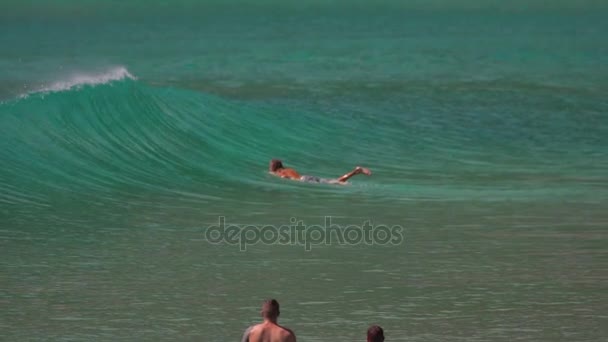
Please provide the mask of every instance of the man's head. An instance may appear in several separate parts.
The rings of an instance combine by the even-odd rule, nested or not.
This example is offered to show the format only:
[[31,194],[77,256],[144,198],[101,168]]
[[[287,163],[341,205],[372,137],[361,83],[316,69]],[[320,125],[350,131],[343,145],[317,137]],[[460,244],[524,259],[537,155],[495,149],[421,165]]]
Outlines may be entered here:
[[373,325],[368,328],[367,333],[367,342],[383,342],[384,340],[384,335],[383,330],[380,326],[376,325]]
[[279,308],[279,303],[274,299],[269,299],[265,301],[264,302],[262,306],[261,314],[264,319],[275,320],[277,319],[280,313]]
[[272,159],[270,162],[269,166],[269,170],[272,172],[276,172],[278,170],[283,168],[283,164],[282,164],[281,160],[277,159]]

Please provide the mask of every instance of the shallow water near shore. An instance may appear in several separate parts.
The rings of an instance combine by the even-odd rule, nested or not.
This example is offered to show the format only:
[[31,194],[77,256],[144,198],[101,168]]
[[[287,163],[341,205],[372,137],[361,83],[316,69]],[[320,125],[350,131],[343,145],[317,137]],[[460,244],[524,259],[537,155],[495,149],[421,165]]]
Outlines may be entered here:
[[[8,3],[1,12],[0,101],[0,305],[0,331],[5,340],[238,340],[246,327],[257,321],[261,300],[274,296],[281,304],[281,320],[303,341],[362,340],[369,324],[380,324],[390,341],[597,341],[606,338],[608,267],[608,100],[606,8],[597,7],[482,10],[407,6],[391,2],[373,5],[320,4],[200,5],[183,1],[170,9],[159,3],[121,5],[120,10],[94,1],[83,4],[68,2],[37,7]],[[207,229],[218,224],[221,216],[228,225],[281,227],[297,222],[323,226],[327,217],[340,226],[371,224],[402,227],[399,244],[338,243],[305,245],[251,243],[243,252],[238,245],[209,243]],[[300,183],[276,178],[267,173],[269,159],[277,157],[304,174],[334,178],[361,164],[373,170],[372,177],[356,176],[347,187]]]

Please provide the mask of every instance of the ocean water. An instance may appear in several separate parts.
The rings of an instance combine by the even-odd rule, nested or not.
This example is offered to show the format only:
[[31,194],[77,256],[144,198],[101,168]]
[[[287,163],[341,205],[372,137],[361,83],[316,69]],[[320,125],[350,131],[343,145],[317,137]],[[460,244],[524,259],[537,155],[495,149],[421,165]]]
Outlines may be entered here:
[[[197,2],[7,1],[0,4],[0,335],[6,341],[45,340],[186,340],[215,341],[238,340],[244,328],[257,321],[261,300],[275,296],[282,305],[280,320],[303,341],[363,341],[368,325],[381,324],[389,341],[600,341],[608,338],[608,38],[608,9],[600,2],[531,2],[421,1],[243,2]],[[396,244],[336,243],[312,245],[258,242],[245,247],[209,241],[209,230],[222,216],[229,225],[323,225],[327,217],[342,228],[366,223],[402,227],[401,238]],[[267,173],[269,159],[277,157],[304,174],[335,178],[360,164],[373,170],[372,177],[356,176],[348,186],[305,184],[276,178]]]

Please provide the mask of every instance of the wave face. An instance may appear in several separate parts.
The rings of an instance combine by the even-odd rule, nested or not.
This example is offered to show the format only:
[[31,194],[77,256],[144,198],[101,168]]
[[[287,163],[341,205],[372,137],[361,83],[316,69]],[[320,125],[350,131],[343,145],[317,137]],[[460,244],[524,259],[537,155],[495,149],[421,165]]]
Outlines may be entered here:
[[[413,109],[383,103],[382,98],[396,91],[394,85],[381,85],[367,90],[351,102],[358,110],[339,108],[334,112],[321,113],[283,103],[263,104],[224,98],[178,88],[145,85],[124,68],[114,68],[103,74],[81,74],[32,93],[28,97],[5,102],[0,105],[0,157],[2,161],[0,202],[49,206],[57,196],[69,195],[73,200],[94,194],[112,201],[124,200],[124,196],[172,196],[176,199],[230,204],[244,193],[250,193],[254,201],[264,190],[297,188],[303,186],[269,177],[266,172],[268,159],[281,158],[304,173],[328,177],[341,175],[356,164],[365,164],[375,171],[374,177],[356,182],[347,190],[330,187],[308,187],[307,191],[340,195],[340,191],[362,191],[366,197],[402,200],[423,199],[509,199],[552,198],[556,195],[597,197],[590,189],[607,182],[603,171],[606,166],[606,126],[593,124],[600,113],[582,112],[572,118],[552,105],[545,108],[549,115],[502,111],[500,96],[513,96],[508,87],[522,87],[508,82],[461,83],[449,85],[430,97],[421,97],[435,85],[419,84],[408,89],[408,102]],[[489,100],[471,108],[460,96],[476,89]],[[552,92],[554,101],[563,89],[539,86],[530,92]],[[374,101],[364,98],[375,92],[383,93]],[[453,107],[442,107],[450,101]]]
[[[80,75],[52,85],[21,99],[3,103],[1,108],[2,124],[2,159],[4,167],[2,171],[2,202],[30,202],[41,205],[48,204],[50,195],[58,193],[76,194],[121,192],[125,189],[150,192],[183,194],[194,197],[202,197],[218,184],[227,183],[245,173],[223,171],[242,169],[257,158],[262,158],[261,151],[272,143],[248,129],[255,124],[249,113],[241,115],[242,108],[213,97],[167,88],[152,88],[138,82],[123,67],[98,75]],[[202,187],[199,192],[187,191],[193,188]]]

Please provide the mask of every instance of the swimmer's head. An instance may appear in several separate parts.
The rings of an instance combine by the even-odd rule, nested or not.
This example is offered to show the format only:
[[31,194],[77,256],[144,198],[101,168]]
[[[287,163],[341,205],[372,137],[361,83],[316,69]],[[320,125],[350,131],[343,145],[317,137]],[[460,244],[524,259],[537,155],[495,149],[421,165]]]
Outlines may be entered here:
[[367,342],[382,342],[384,341],[384,337],[383,330],[380,326],[376,325],[371,325],[367,331]]
[[279,308],[279,303],[274,299],[265,300],[262,306],[261,314],[264,319],[276,320],[280,313]]
[[269,169],[271,172],[275,172],[280,169],[284,168],[282,163],[281,160],[275,159],[270,160]]

